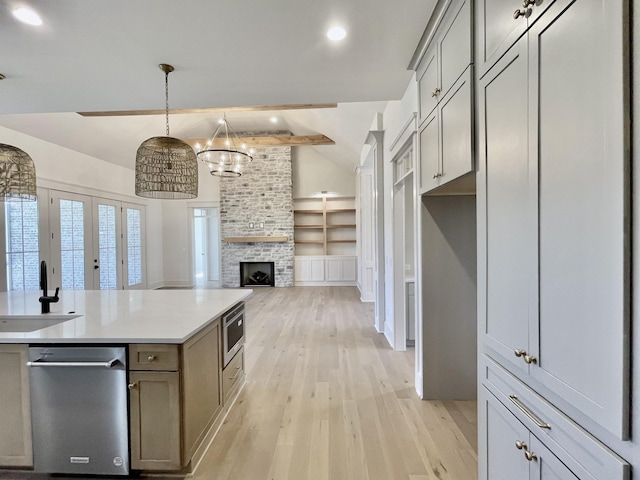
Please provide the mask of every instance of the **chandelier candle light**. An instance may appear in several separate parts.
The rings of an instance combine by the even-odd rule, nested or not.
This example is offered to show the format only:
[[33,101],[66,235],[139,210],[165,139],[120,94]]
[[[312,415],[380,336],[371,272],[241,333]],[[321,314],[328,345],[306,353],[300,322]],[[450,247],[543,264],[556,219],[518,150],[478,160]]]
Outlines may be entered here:
[[191,199],[198,196],[198,165],[195,153],[191,147],[183,141],[169,136],[168,74],[174,70],[173,66],[166,64],[159,64],[160,69],[165,73],[165,104],[166,136],[153,137],[143,142],[137,150],[135,174],[135,194],[142,197],[162,199]]
[[254,149],[247,149],[245,142],[241,142],[237,134],[231,130],[225,115],[224,118],[219,120],[217,128],[204,147],[196,146],[198,159],[206,163],[208,166],[212,175],[223,177],[240,177],[245,166],[253,161]]

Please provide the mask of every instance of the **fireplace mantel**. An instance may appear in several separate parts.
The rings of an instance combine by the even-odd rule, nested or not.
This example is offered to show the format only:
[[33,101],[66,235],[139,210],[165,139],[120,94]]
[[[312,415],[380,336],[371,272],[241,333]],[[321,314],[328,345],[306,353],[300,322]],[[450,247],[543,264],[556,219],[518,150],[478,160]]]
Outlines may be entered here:
[[286,236],[241,236],[239,237],[227,237],[223,239],[225,242],[234,243],[257,243],[261,242],[278,243],[286,242],[290,239]]

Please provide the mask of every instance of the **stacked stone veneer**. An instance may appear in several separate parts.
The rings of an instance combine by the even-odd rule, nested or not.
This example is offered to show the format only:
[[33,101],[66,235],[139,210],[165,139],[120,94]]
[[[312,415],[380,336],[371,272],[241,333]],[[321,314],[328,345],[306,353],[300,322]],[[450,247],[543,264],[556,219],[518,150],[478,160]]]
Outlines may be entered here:
[[[235,178],[221,178],[220,187],[221,208],[222,264],[222,281],[224,287],[240,287],[239,262],[275,262],[275,287],[293,286],[293,259],[294,253],[293,230],[294,223],[292,193],[291,147],[271,147],[256,149],[253,162],[247,166],[241,177]],[[286,236],[288,241],[280,243],[261,242],[257,243],[226,243],[223,238],[240,236]],[[254,223],[254,229],[249,229],[250,223]],[[262,230],[259,226],[261,222],[265,223]]]

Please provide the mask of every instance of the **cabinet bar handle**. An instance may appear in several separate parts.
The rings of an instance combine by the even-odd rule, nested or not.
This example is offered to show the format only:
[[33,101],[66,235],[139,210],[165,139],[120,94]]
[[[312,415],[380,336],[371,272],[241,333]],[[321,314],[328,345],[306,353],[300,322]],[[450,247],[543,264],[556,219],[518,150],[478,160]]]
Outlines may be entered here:
[[105,362],[46,362],[39,360],[33,361],[29,361],[26,363],[28,367],[63,367],[67,368],[72,367],[82,367],[80,368],[88,367],[113,368],[120,361],[116,358],[112,359],[112,360]]
[[528,418],[533,422],[540,428],[547,429],[551,429],[551,425],[542,421],[533,413],[525,406],[523,405],[515,394],[511,394],[509,397],[510,401]]

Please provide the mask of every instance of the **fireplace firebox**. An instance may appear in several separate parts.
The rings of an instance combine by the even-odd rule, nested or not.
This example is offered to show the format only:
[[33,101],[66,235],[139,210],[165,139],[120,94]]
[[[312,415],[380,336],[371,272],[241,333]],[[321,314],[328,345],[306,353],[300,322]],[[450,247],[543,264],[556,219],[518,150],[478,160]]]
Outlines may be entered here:
[[268,286],[275,287],[275,262],[240,262],[240,287],[251,286]]

